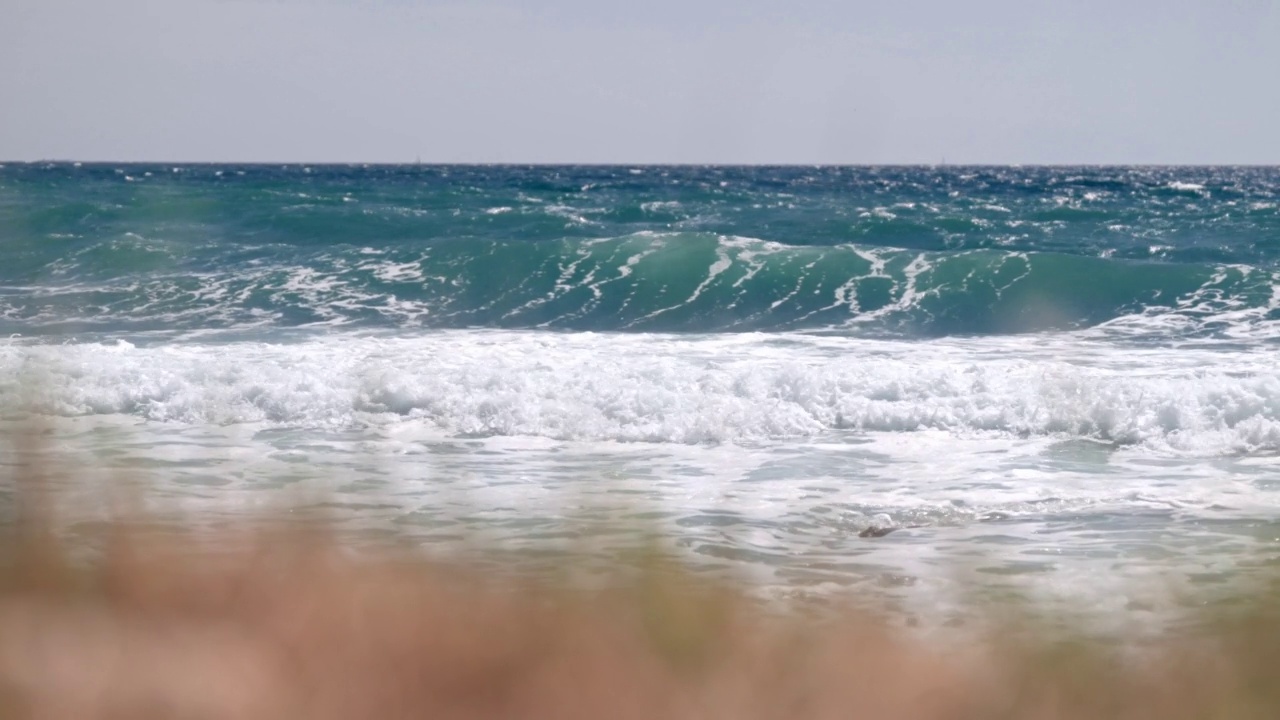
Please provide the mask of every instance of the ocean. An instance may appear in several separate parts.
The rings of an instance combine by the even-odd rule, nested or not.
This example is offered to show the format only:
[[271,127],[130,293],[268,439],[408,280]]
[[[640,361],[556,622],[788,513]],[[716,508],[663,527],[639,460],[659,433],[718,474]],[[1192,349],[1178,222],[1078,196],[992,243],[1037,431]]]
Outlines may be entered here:
[[699,568],[748,578],[767,597],[886,596],[923,621],[949,622],[974,577],[1039,598],[1062,598],[1127,624],[1161,616],[1170,589],[1226,587],[1275,561],[1280,524],[1280,169],[1255,167],[803,167],[89,164],[53,162],[0,165],[0,415],[11,440],[0,456],[12,468],[36,445],[75,470],[60,481],[85,518],[110,512],[109,489],[118,478],[143,479],[148,501],[214,522],[309,503],[352,532],[391,534],[441,552],[478,542],[529,558],[566,545],[605,552],[641,525]]

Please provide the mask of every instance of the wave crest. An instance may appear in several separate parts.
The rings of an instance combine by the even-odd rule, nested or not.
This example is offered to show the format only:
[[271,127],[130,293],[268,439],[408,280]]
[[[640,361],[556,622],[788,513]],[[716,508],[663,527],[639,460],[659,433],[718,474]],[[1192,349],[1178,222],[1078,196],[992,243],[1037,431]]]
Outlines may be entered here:
[[299,257],[220,265],[220,269],[166,273],[152,258],[151,276],[0,289],[0,331],[13,332],[140,331],[322,326],[463,328],[476,326],[606,331],[706,332],[832,329],[924,335],[995,334],[1099,326],[1124,318],[1160,318],[1162,332],[1221,335],[1270,329],[1280,317],[1280,281],[1275,273],[1245,265],[1179,264],[987,249],[952,252],[929,252],[858,245],[792,246],[757,239],[707,234],[646,232],[621,237],[547,242],[452,240],[381,250],[330,247]]

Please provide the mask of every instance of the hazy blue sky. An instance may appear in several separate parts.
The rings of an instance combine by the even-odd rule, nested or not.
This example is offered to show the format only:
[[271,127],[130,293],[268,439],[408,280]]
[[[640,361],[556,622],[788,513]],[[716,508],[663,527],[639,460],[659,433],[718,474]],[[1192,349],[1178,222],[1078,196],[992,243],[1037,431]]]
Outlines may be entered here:
[[245,161],[549,162],[1023,163],[1280,163],[1280,0],[1057,0],[792,0],[634,0],[415,2],[408,0],[4,0],[0,32],[0,158]]

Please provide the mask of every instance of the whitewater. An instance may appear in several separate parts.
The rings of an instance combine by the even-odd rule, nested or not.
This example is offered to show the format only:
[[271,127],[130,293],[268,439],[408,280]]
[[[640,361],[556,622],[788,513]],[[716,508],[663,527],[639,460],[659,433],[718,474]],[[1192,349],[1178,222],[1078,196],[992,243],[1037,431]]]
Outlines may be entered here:
[[[69,489],[87,515],[103,512],[98,493],[122,476],[145,479],[152,497],[214,519],[316,496],[339,523],[362,532],[394,533],[431,549],[476,542],[527,553],[587,539],[599,550],[625,539],[600,527],[643,524],[701,567],[750,577],[765,595],[871,594],[896,598],[918,622],[950,623],[961,610],[957,590],[974,575],[1048,597],[1083,598],[1118,623],[1160,616],[1170,587],[1225,587],[1270,562],[1280,535],[1280,372],[1280,171],[1267,168],[872,168],[145,165],[9,163],[0,169],[0,419],[14,438],[36,424],[59,459],[82,469]],[[11,467],[23,449],[4,448]]]

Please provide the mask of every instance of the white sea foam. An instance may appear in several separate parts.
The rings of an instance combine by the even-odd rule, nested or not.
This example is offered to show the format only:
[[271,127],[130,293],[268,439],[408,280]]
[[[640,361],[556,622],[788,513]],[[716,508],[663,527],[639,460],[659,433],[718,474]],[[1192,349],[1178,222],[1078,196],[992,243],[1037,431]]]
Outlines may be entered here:
[[744,442],[819,436],[830,431],[883,432],[939,431],[955,436],[1086,438],[1156,451],[1208,455],[1280,450],[1280,375],[1269,360],[1254,352],[1117,348],[1101,343],[1038,347],[1033,339],[899,343],[796,335],[697,337],[454,331],[408,338],[327,337],[294,344],[174,344],[158,347],[89,344],[48,346],[9,345],[0,350],[0,399],[10,408],[28,401],[41,411],[57,415],[126,414],[150,420],[195,423],[266,422],[292,426],[334,426],[426,421],[445,435],[501,435],[667,443]]
[[650,201],[641,203],[640,208],[647,213],[670,212],[679,210],[682,204],[678,201]]
[[422,260],[412,262],[398,263],[389,261],[379,262],[368,262],[357,265],[358,269],[371,272],[373,276],[385,282],[403,282],[423,279]]

